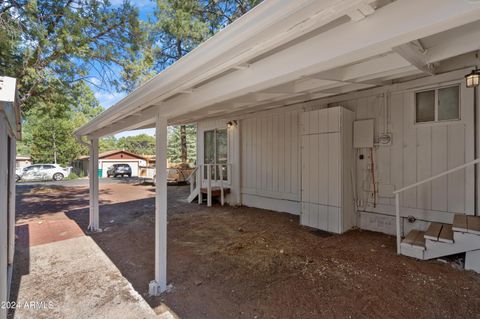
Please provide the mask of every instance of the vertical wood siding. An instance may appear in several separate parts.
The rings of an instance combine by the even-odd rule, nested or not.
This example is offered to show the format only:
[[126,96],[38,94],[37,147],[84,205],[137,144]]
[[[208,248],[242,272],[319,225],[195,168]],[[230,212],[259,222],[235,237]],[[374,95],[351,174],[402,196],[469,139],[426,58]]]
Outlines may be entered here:
[[288,112],[273,112],[261,115],[257,117],[242,119],[241,125],[242,193],[262,196],[277,199],[300,201],[300,145],[299,122],[299,111],[290,111]]
[[[375,138],[384,131],[385,123],[388,132],[393,134],[393,145],[377,147],[374,153],[376,179],[379,187],[378,209],[373,208],[372,186],[369,165],[369,152],[365,149],[359,150],[359,154],[364,154],[365,160],[356,159],[357,192],[369,211],[391,211],[394,203],[393,197],[385,195],[383,191],[392,187],[397,189],[422,180],[467,162],[473,160],[473,93],[460,82],[461,88],[461,120],[430,124],[415,124],[414,105],[415,91],[393,92],[388,95],[387,108],[384,107],[384,99],[382,95],[342,101],[334,104],[344,106],[356,112],[356,120],[375,118]],[[460,212],[473,213],[474,198],[473,189],[473,168],[468,168],[402,193],[401,206],[417,212]]]
[[[374,95],[360,98],[340,98],[327,106],[342,106],[355,112],[355,120],[375,118],[375,137],[385,130],[393,134],[393,143],[389,146],[376,147],[374,157],[378,187],[377,207],[373,208],[372,179],[369,168],[370,162],[368,149],[357,150],[354,163],[356,192],[358,199],[363,201],[364,207],[367,211],[391,214],[394,212],[394,201],[390,191],[416,182],[462,164],[473,159],[474,134],[473,129],[473,92],[465,87],[462,79],[453,84],[460,84],[461,112],[461,120],[441,123],[419,125],[414,123],[415,90],[388,93],[387,108],[385,108],[383,95]],[[301,164],[299,115],[302,111],[327,107],[320,99],[317,103],[301,104],[296,108],[257,113],[243,117],[240,122],[241,194],[259,196],[263,198],[300,202],[301,198]],[[474,179],[473,168],[469,168],[403,193],[401,197],[402,210],[407,214],[420,215],[427,219],[434,220],[439,216],[445,219],[452,215],[446,213],[461,212],[472,213],[474,206]],[[203,130],[218,127],[225,127],[225,120],[219,121],[204,121],[199,123],[198,158],[201,164],[203,157]],[[282,204],[276,204],[274,208],[264,204],[265,208],[282,210]],[[358,158],[359,154],[365,155],[363,161]],[[316,170],[311,174],[317,174]]]

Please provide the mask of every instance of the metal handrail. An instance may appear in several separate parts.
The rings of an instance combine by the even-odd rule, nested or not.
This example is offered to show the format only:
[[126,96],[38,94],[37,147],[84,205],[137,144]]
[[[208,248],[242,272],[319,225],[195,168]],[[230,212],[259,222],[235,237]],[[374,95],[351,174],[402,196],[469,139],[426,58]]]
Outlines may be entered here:
[[438,178],[447,175],[451,173],[462,169],[475,164],[480,163],[480,158],[479,158],[475,160],[459,166],[439,174],[421,181],[402,188],[394,191],[393,194],[401,193],[402,192],[409,189],[416,187],[420,185]]
[[396,225],[397,247],[397,254],[400,254],[401,235],[400,220],[400,202],[399,197],[400,193],[413,188],[418,187],[418,186],[449,174],[463,169],[470,166],[480,163],[480,158],[477,159],[441,173],[434,176],[415,183],[394,191],[393,194],[395,195],[396,217]]

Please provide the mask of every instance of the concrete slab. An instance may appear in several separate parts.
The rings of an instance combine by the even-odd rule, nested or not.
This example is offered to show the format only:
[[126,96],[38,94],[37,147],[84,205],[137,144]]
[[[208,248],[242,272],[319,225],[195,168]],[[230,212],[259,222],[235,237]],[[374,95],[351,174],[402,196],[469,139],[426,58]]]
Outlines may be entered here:
[[129,318],[158,318],[151,307],[147,303],[133,288],[131,284],[123,277],[117,268],[90,237],[83,236],[61,241],[30,247],[30,268],[29,273],[21,278],[17,301],[17,306],[14,318],[18,319],[35,318],[102,318],[106,319]]

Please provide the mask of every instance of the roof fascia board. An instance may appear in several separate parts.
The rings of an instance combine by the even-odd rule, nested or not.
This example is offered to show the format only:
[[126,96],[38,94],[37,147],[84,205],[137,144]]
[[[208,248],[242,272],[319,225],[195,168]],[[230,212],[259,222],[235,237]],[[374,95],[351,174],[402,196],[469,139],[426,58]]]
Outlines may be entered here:
[[[437,0],[425,0],[420,2],[413,0],[402,0],[393,3],[379,9],[376,14],[355,23],[351,22],[315,36],[307,41],[296,44],[255,63],[251,64],[248,69],[236,71],[196,89],[193,93],[186,95],[181,95],[169,100],[159,107],[161,113],[170,118],[174,118],[186,113],[198,110],[204,107],[243,95],[281,85],[299,78],[364,60],[374,56],[390,52],[392,48],[412,41],[478,20],[480,13],[480,5],[463,1]],[[101,127],[101,123],[96,123],[97,127]],[[429,16],[423,13],[429,11]],[[94,130],[94,126],[89,129]]]
[[[177,62],[137,89],[115,105],[105,111],[77,131],[77,135],[83,135],[102,125],[125,115],[129,108],[147,106],[157,103],[161,98],[167,98],[166,94],[174,95],[173,90],[182,90],[189,89],[195,83],[200,83],[231,68],[234,68],[263,53],[336,19],[352,8],[372,1],[366,0],[330,0],[326,1],[304,0],[284,1],[265,1],[211,38]],[[188,81],[185,77],[189,77]]]
[[[338,67],[391,51],[393,47],[477,20],[480,15],[480,5],[463,1],[437,0],[425,0],[420,2],[413,0],[401,0],[380,9],[377,13],[356,23],[349,23],[288,48],[272,56],[251,65],[248,70],[228,75],[196,90],[194,94],[184,95],[167,101],[161,108],[161,112],[168,117],[174,117],[189,112],[242,95],[280,85],[306,75],[317,73]],[[429,16],[423,13],[429,11]],[[330,45],[325,48],[325,42]]]

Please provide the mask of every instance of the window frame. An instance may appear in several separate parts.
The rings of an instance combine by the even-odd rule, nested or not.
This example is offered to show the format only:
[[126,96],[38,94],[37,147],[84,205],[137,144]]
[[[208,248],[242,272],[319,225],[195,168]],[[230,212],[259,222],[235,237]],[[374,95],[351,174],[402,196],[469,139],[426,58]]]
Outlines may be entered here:
[[[462,120],[462,109],[461,104],[462,100],[461,95],[462,91],[462,87],[460,83],[456,82],[457,83],[452,83],[447,85],[431,87],[427,88],[420,89],[413,92],[414,96],[413,97],[413,109],[414,125],[417,126],[430,125],[443,124],[451,122],[457,122]],[[439,109],[438,110],[439,104],[438,98],[439,96],[439,90],[447,88],[451,88],[456,86],[458,89],[458,118],[454,119],[440,120],[438,119]],[[421,122],[417,122],[417,93],[427,92],[429,91],[434,91],[434,120],[432,121]]]
[[[227,158],[226,163],[220,163],[226,165],[226,176],[224,176],[224,181],[230,183],[230,172],[228,166],[230,162],[230,152],[229,131],[227,127],[223,128],[218,128],[206,129],[202,131],[203,137],[203,156],[202,160],[203,164],[221,164],[217,163],[217,159],[218,155],[217,150],[217,131],[226,131],[226,136]],[[213,132],[213,163],[206,163],[206,145],[207,145],[205,136],[207,132]],[[212,173],[214,176],[211,181],[220,181],[219,177],[216,170],[215,169]],[[203,179],[206,180],[207,179],[206,166],[205,171],[203,175]]]

